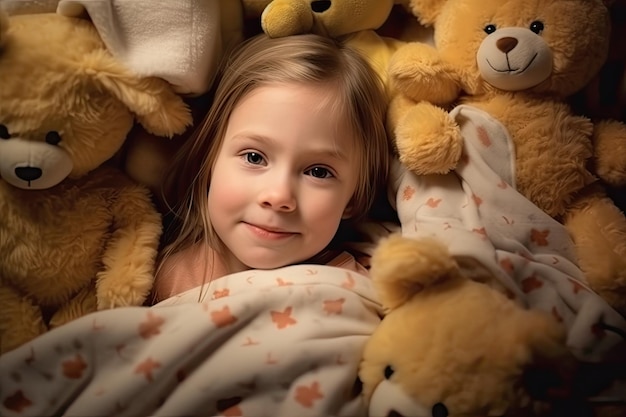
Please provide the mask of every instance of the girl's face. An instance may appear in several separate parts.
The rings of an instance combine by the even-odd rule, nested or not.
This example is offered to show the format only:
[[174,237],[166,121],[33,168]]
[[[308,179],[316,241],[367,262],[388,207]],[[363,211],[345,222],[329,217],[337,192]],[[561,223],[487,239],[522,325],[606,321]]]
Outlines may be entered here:
[[227,264],[232,271],[254,268],[269,269],[299,262],[310,258],[325,248],[334,236],[342,217],[349,214],[348,205],[357,185],[359,153],[355,151],[356,141],[341,121],[341,116],[332,111],[332,86],[290,84],[260,86],[242,99],[231,114],[223,142],[213,168],[208,197],[209,214],[214,230],[227,249]]

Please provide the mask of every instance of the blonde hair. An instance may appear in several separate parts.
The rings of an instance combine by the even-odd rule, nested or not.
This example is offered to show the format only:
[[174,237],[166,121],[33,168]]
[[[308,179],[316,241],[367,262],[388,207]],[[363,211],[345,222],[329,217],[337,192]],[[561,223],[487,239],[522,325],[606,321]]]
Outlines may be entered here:
[[[261,34],[249,39],[239,46],[229,58],[224,61],[216,79],[217,86],[210,109],[202,121],[177,154],[166,180],[164,198],[171,206],[173,216],[171,228],[166,230],[165,247],[161,255],[161,265],[164,258],[203,240],[218,253],[223,249],[213,230],[208,214],[208,191],[213,166],[224,138],[230,115],[241,100],[253,90],[261,86],[279,83],[332,84],[334,94],[337,98],[336,109],[344,117],[360,148],[359,180],[351,202],[353,219],[357,220],[366,214],[371,206],[376,192],[386,186],[391,150],[384,125],[387,102],[381,80],[358,52],[331,38],[312,34],[299,35],[273,39]],[[167,238],[169,232],[173,237]]]

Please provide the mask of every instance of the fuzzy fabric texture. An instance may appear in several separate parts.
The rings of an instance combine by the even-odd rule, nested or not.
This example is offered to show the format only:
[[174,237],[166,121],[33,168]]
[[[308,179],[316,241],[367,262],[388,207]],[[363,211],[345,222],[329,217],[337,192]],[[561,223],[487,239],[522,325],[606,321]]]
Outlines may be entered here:
[[243,10],[241,2],[229,0],[65,0],[0,0],[0,6],[10,14],[48,13],[53,12],[72,17],[89,17],[108,49],[118,61],[140,76],[153,76],[162,78],[172,84],[177,93],[195,95],[206,93],[211,86],[221,57],[227,48],[243,39]]
[[120,149],[135,121],[156,134],[168,136],[183,132],[191,121],[189,109],[163,79],[139,78],[120,65],[106,49],[93,25],[87,20],[71,18],[54,13],[4,15],[0,56],[0,255],[0,352],[6,352],[46,331],[92,311],[126,305],[141,305],[152,287],[154,264],[162,226],[148,190],[132,181],[121,171],[108,166],[107,161]]
[[422,416],[450,415],[455,416],[503,415],[505,411],[530,405],[522,381],[524,371],[541,361],[568,357],[563,345],[564,335],[562,327],[547,314],[538,311],[521,309],[516,303],[489,286],[469,279],[461,273],[456,263],[452,261],[446,247],[434,239],[417,240],[394,235],[382,241],[372,259],[371,276],[386,312],[383,320],[366,344],[359,374],[371,416],[405,415]]
[[[417,174],[444,174],[454,169],[463,158],[462,139],[458,127],[445,111],[454,103],[466,104],[485,111],[503,124],[510,134],[515,146],[516,189],[546,213],[563,223],[574,241],[578,263],[591,287],[622,314],[626,314],[626,218],[610,199],[598,179],[615,186],[624,186],[626,170],[626,125],[618,122],[593,123],[590,119],[575,115],[565,101],[566,97],[583,88],[598,71],[606,59],[610,38],[609,12],[601,0],[585,1],[558,0],[547,3],[539,0],[508,2],[506,7],[496,0],[477,3],[473,0],[431,1],[410,1],[411,11],[425,24],[433,26],[436,49],[423,44],[411,44],[401,48],[390,60],[390,81],[400,93],[391,105],[390,115],[394,137],[402,162]],[[437,84],[446,95],[432,94]]]

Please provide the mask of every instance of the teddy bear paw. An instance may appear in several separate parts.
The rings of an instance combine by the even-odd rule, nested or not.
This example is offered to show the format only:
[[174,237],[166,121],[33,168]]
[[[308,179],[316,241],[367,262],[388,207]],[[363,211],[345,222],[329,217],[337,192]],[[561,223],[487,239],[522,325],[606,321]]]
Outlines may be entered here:
[[412,42],[402,46],[392,55],[389,65],[389,75],[391,83],[398,91],[415,101],[427,101],[439,105],[449,104],[457,98],[460,92],[460,87],[456,81],[457,77],[453,68],[441,59],[437,50],[428,44],[417,42]]
[[152,286],[152,279],[147,279],[121,285],[113,283],[110,285],[98,285],[97,292],[97,309],[101,310],[127,306],[138,306],[143,304]]
[[626,186],[626,125],[617,121],[604,120],[596,124],[594,128],[594,146],[596,170],[597,175],[610,185],[617,187],[621,187]]
[[397,124],[395,131],[395,139],[400,161],[410,170],[418,175],[439,174],[445,174],[454,169],[461,158],[463,147],[463,138],[458,125],[445,110],[426,102],[420,102],[407,111]]

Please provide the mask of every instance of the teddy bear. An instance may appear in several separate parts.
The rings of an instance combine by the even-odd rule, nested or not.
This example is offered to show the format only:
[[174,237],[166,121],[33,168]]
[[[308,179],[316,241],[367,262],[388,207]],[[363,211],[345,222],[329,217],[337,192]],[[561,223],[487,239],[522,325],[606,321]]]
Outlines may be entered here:
[[[359,378],[362,384],[362,395],[372,417],[401,416],[437,417],[458,416],[494,416],[519,414],[529,416],[536,409],[549,406],[545,400],[548,389],[566,385],[568,375],[575,370],[574,363],[565,346],[565,328],[548,313],[521,308],[518,303],[486,284],[468,278],[451,257],[445,245],[435,239],[419,240],[393,234],[380,241],[371,259],[371,278],[385,312],[383,319],[366,343],[359,369]],[[544,386],[534,383],[538,377],[545,382]]]
[[[194,120],[199,119],[210,103],[209,95],[222,58],[230,50],[244,40],[245,35],[243,0],[216,0],[197,2],[170,2],[167,7],[152,7],[151,1],[128,1],[50,0],[58,3],[57,13],[73,17],[86,15],[90,16],[103,41],[113,56],[129,69],[137,74],[162,78],[172,85],[175,92],[182,95],[193,111]],[[191,132],[166,138],[151,134],[138,125],[131,131],[120,155],[120,159],[126,173],[133,179],[150,188],[156,198],[160,211],[168,209],[161,197],[163,177],[174,155]],[[137,9],[142,9],[141,17],[137,17]]]
[[[546,247],[556,240],[552,246],[569,260],[568,273],[586,291],[595,292],[622,315],[626,315],[626,218],[606,193],[604,183],[619,187],[626,185],[626,128],[622,122],[607,120],[593,122],[584,116],[574,115],[566,99],[584,87],[599,70],[606,59],[610,36],[609,13],[602,0],[511,1],[504,4],[496,0],[411,0],[409,7],[420,23],[433,27],[434,47],[421,43],[410,43],[400,47],[390,60],[389,77],[398,92],[390,106],[389,118],[400,160],[409,171],[423,177],[453,174],[459,178],[473,207],[486,206],[487,197],[496,196],[497,204],[489,215],[482,214],[483,220],[491,220],[493,233],[500,234],[515,222],[516,226],[526,225],[525,231],[518,231],[518,253],[525,257],[529,246]],[[483,160],[498,176],[477,195],[461,171],[476,165],[474,157]],[[523,267],[518,261],[517,272],[509,258],[499,260],[501,267],[517,274]],[[470,227],[484,239],[494,237],[482,225]],[[473,136],[473,155],[467,148],[468,135]],[[414,206],[404,216],[415,220]],[[532,223],[545,214],[550,217],[537,224]],[[505,198],[498,190],[514,191]],[[525,218],[513,219],[515,210]],[[538,277],[534,286],[544,285]],[[546,260],[554,254],[545,251]]]
[[135,121],[154,134],[168,136],[183,132],[191,122],[189,108],[166,81],[158,78],[136,76],[112,57],[90,21],[51,13],[8,15],[0,13],[0,353],[7,352],[50,329],[93,311],[123,306],[142,305],[152,287],[156,255],[162,229],[161,218],[146,187],[133,182],[113,161]]
[[[352,47],[358,49],[375,69],[388,92],[389,97],[393,97],[393,91],[388,88],[387,69],[391,55],[402,45],[409,41],[430,43],[432,35],[430,29],[418,24],[409,17],[407,0],[338,0],[334,1],[288,0],[267,1],[260,18],[262,31],[271,37],[281,37],[305,33],[316,33],[340,39]],[[249,8],[249,0],[244,2],[244,8]]]

